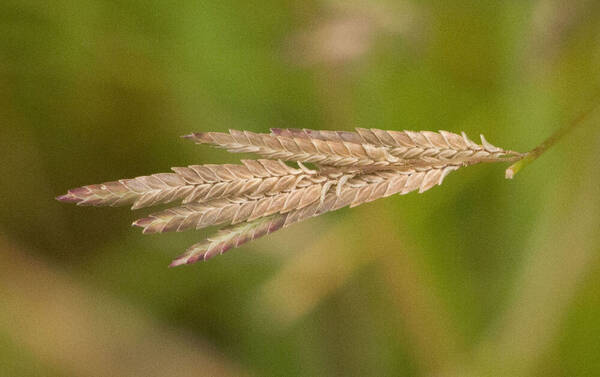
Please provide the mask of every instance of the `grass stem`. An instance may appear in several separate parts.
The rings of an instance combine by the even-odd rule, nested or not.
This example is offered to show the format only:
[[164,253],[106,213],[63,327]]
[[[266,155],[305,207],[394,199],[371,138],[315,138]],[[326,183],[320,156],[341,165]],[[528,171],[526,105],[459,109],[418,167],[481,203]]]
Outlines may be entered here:
[[506,179],[511,179],[522,169],[534,161],[546,151],[557,143],[568,134],[589,119],[600,106],[600,95],[597,95],[592,106],[583,112],[571,122],[560,128],[556,132],[535,148],[529,152],[525,153],[522,158],[513,164],[506,170],[505,175]]

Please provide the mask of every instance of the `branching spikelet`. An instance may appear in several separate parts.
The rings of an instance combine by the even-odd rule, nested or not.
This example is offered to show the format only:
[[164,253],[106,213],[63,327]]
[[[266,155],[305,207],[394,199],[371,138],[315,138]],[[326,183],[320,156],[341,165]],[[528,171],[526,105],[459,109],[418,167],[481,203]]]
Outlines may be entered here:
[[160,233],[172,231],[182,231],[194,229],[200,229],[214,225],[233,224],[248,220],[252,220],[277,213],[284,213],[307,206],[320,198],[323,186],[319,184],[314,184],[304,188],[272,195],[265,195],[257,199],[250,199],[243,197],[216,200],[205,203],[192,203],[179,207],[167,209],[136,221],[134,225],[144,228],[144,233]]
[[336,189],[331,188],[325,195],[322,200],[313,200],[309,205],[301,206],[292,211],[282,211],[276,214],[262,217],[222,229],[214,236],[189,248],[185,253],[173,261],[172,266],[194,263],[199,260],[205,260],[248,242],[303,220],[348,206],[352,207],[395,194],[405,194],[417,190],[423,192],[436,185],[440,185],[447,174],[458,167],[447,167],[442,169],[431,169],[427,172],[417,172],[409,174],[399,174],[395,172],[382,172],[351,178]]
[[229,133],[212,132],[196,133],[186,136],[199,144],[212,144],[226,149],[230,152],[239,153],[255,153],[266,157],[284,160],[305,162],[336,166],[358,166],[362,167],[374,165],[385,166],[400,162],[400,159],[391,155],[386,148],[377,147],[370,144],[351,143],[340,140],[335,141],[313,138],[280,136],[273,134],[262,134],[245,131],[230,130]]
[[238,247],[245,243],[256,239],[273,232],[282,228],[288,215],[289,214],[276,214],[224,228],[218,231],[216,235],[208,238],[203,242],[193,245],[183,254],[175,259],[170,265],[170,267],[194,263],[200,260],[206,260],[216,255],[222,254],[232,248]]
[[244,160],[242,165],[225,164],[221,165],[199,165],[172,168],[175,173],[163,173],[94,185],[85,186],[70,190],[67,194],[58,198],[60,201],[72,202],[82,206],[120,206],[133,204],[132,209],[137,209],[155,205],[180,201],[184,203],[201,202],[228,197],[234,197],[242,195],[253,196],[259,196],[263,194],[284,191],[289,191],[297,187],[305,185],[309,182],[322,179],[318,176],[317,172],[306,169],[296,169],[289,166],[280,161],[260,159],[262,160]]
[[521,153],[502,149],[491,144],[480,134],[481,144],[476,143],[469,139],[464,132],[460,135],[446,131],[433,132],[429,131],[389,131],[374,129],[357,128],[357,132],[339,131],[323,131],[304,129],[283,129],[273,128],[270,134],[282,137],[287,137],[324,140],[331,142],[340,142],[372,145],[378,147],[387,149],[391,155],[400,158],[394,165],[401,165],[409,161],[416,166],[429,166],[433,164],[440,166],[449,164],[456,165],[470,165],[481,162],[509,161],[523,157]]
[[[442,183],[447,174],[461,167],[482,162],[513,161],[522,158],[522,154],[493,146],[481,135],[481,145],[471,141],[464,133],[460,135],[444,131],[390,131],[358,128],[356,132],[340,131],[320,131],[301,129],[271,129],[271,135],[242,131],[196,133],[185,136],[201,144],[212,144],[234,152],[252,152],[270,159],[243,160],[241,164],[201,165],[173,168],[171,173],[163,173],[71,189],[57,200],[83,205],[100,206],[132,205],[132,209],[176,202],[183,204],[150,215],[135,222],[146,233],[158,233],[203,228],[216,225],[228,225],[206,240],[191,247],[170,265],[175,266],[203,260],[300,221],[348,206],[352,207],[395,194],[406,194],[414,191],[423,192]],[[303,162],[316,164],[316,169],[312,170],[304,166]],[[290,166],[282,161],[297,162],[297,167]]]

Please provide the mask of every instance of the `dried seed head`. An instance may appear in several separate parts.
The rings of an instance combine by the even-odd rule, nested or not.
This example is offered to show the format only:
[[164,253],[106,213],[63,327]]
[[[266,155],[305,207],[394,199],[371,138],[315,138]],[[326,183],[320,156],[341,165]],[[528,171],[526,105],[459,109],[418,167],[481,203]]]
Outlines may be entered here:
[[[82,205],[101,206],[132,205],[132,209],[181,201],[183,205],[158,212],[136,221],[133,225],[143,228],[143,233],[157,233],[202,228],[215,225],[230,224],[212,237],[191,247],[170,265],[175,266],[204,260],[272,232],[300,221],[348,206],[352,207],[395,194],[405,194],[415,191],[421,193],[441,183],[449,173],[461,167],[483,162],[507,161],[522,158],[522,154],[494,146],[481,135],[481,145],[474,142],[463,133],[459,135],[445,131],[390,131],[357,128],[355,132],[288,129],[272,129],[270,135],[243,131],[193,133],[183,137],[201,144],[212,144],[234,152],[252,152],[270,159],[243,160],[242,164],[200,165],[173,168],[173,173],[163,173],[71,189],[56,200]],[[298,168],[287,165],[281,160],[297,162]],[[315,169],[310,169],[302,163],[315,163]]]

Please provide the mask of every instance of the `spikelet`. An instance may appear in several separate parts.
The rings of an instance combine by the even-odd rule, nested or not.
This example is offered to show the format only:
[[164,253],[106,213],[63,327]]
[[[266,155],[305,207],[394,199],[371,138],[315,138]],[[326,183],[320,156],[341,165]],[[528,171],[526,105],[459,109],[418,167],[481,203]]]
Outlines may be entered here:
[[351,143],[340,140],[333,141],[314,138],[280,136],[271,134],[262,134],[246,131],[230,130],[229,133],[212,132],[194,133],[185,137],[199,144],[212,144],[224,148],[233,153],[255,153],[268,158],[336,166],[386,166],[400,162],[400,159],[391,155],[386,148],[377,147],[369,144],[363,144]]
[[352,207],[395,194],[403,195],[418,189],[420,193],[442,183],[447,174],[459,167],[451,167],[439,169],[431,169],[427,172],[416,172],[408,174],[399,174],[395,172],[382,172],[351,178],[335,189],[331,188],[320,201],[314,200],[310,204],[291,211],[262,217],[222,229],[216,235],[190,247],[186,252],[174,260],[171,266],[194,263],[200,260],[206,260],[216,255],[222,254],[232,248],[238,247],[245,243],[261,237],[300,221],[348,206]]
[[332,142],[340,142],[372,145],[379,148],[385,148],[392,155],[400,159],[392,165],[403,165],[409,160],[414,167],[428,167],[432,165],[441,166],[450,164],[466,166],[482,162],[510,161],[516,158],[521,158],[522,154],[497,147],[488,142],[483,135],[480,135],[481,144],[474,143],[464,132],[460,135],[445,131],[434,132],[428,131],[389,131],[374,129],[357,128],[356,132],[340,131],[322,131],[306,129],[282,129],[275,128],[271,129],[272,135],[291,138],[317,139]]
[[[252,152],[270,159],[243,160],[241,164],[201,165],[173,168],[173,173],[163,173],[76,188],[57,198],[61,201],[94,206],[109,206],[132,205],[132,209],[180,201],[181,205],[160,211],[136,221],[133,225],[143,228],[143,233],[158,233],[189,230],[222,225],[226,226],[214,236],[189,248],[183,255],[174,260],[171,266],[176,266],[210,258],[232,248],[303,220],[348,206],[352,207],[395,194],[403,195],[415,191],[422,193],[441,183],[449,173],[461,167],[483,162],[513,161],[523,158],[522,154],[493,146],[481,135],[481,144],[476,144],[466,136],[444,131],[437,132],[391,131],[358,128],[356,132],[289,129],[271,129],[271,135],[242,131],[196,133],[185,136],[201,144],[212,144],[234,152]],[[317,168],[310,170],[303,162],[314,163]],[[297,167],[288,166],[284,161],[296,162]]]
[[169,266],[173,267],[185,264],[191,264],[201,260],[206,260],[216,255],[222,254],[232,248],[238,247],[245,243],[256,239],[271,233],[282,228],[288,215],[289,214],[276,214],[221,229],[216,235],[208,238],[204,241],[190,247],[186,252],[175,259]]
[[242,160],[243,165],[226,164],[222,165],[199,165],[171,168],[176,173],[163,173],[81,187],[69,190],[67,194],[57,198],[62,201],[75,203],[81,206],[115,206],[132,205],[132,209],[136,209],[179,201],[184,203],[201,202],[222,198],[244,195],[253,197],[268,193],[288,191],[322,179],[314,170],[292,168],[281,161],[261,159],[259,160]]
[[321,196],[323,185],[317,183],[303,188],[274,195],[266,195],[256,199],[250,199],[242,197],[215,200],[205,203],[193,203],[152,214],[148,217],[136,221],[133,225],[144,228],[144,233],[160,233],[174,231],[182,231],[194,229],[200,229],[215,225],[232,224],[267,216],[277,213],[283,213],[302,208],[313,202],[318,201]]

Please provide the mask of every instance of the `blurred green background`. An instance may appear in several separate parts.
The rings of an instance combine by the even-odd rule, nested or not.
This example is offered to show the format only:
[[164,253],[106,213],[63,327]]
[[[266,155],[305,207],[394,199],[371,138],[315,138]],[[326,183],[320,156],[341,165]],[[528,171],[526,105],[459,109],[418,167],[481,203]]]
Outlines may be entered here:
[[396,129],[465,131],[475,139],[480,132],[498,146],[526,152],[586,108],[600,87],[600,2],[596,0],[326,1],[221,1],[2,0],[0,12],[0,376],[600,376],[600,114],[596,116],[511,181],[504,180],[504,164],[474,166],[451,174],[442,186],[421,195],[396,196],[307,221],[203,263],[171,270],[166,267],[172,258],[208,234],[204,232],[144,236],[129,226],[147,210],[132,214],[128,209],[80,208],[52,200],[72,187],[166,171],[172,166],[238,161],[237,156],[178,139],[191,131],[242,129],[264,132],[273,127],[351,130],[354,126]]

